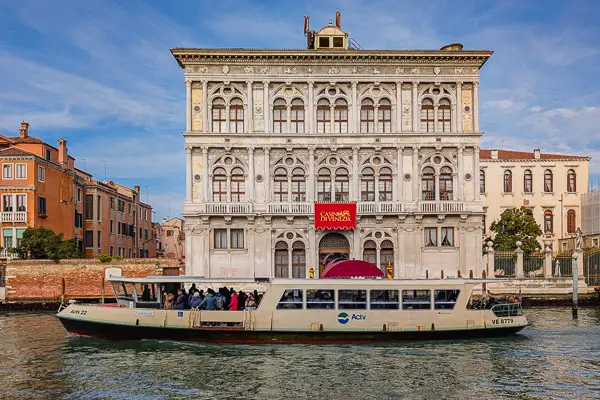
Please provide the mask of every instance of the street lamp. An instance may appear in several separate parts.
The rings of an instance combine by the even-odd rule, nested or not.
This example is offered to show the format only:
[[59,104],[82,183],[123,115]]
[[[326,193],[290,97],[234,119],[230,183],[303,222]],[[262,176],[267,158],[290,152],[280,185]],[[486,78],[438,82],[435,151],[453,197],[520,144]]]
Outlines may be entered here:
[[577,249],[575,249],[572,254],[572,268],[573,290],[573,300],[572,309],[573,317],[577,319],[578,303],[578,265],[577,261],[579,256],[579,253]]

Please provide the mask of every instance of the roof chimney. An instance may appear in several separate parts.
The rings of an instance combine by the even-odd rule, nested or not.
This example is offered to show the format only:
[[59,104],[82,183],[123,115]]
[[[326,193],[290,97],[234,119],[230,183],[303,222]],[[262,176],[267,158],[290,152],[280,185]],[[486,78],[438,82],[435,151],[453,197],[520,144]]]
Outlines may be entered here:
[[541,149],[537,148],[538,149],[534,149],[534,159],[540,159],[541,157]]
[[66,145],[67,143],[68,142],[64,139],[60,138],[58,141],[58,160],[59,164],[65,168],[69,167],[68,166],[68,150]]
[[21,138],[25,138],[28,137],[28,128],[30,124],[28,122],[22,121],[20,131],[19,130],[20,136]]
[[491,159],[496,160],[498,159],[498,151],[497,149],[493,149],[490,151],[490,155]]
[[335,21],[336,19],[336,24],[335,26],[341,29],[341,14],[338,9],[337,11],[336,9],[336,16]]

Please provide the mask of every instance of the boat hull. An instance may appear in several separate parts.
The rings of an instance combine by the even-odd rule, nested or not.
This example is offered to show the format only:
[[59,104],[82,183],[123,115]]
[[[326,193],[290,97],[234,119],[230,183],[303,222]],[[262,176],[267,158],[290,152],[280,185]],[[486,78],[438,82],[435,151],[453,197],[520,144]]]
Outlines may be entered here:
[[148,339],[182,341],[190,341],[212,343],[244,343],[248,344],[261,343],[375,343],[414,341],[482,338],[489,337],[500,337],[514,334],[522,330],[525,326],[507,326],[495,328],[451,330],[393,331],[275,331],[264,330],[250,331],[241,329],[221,328],[167,328],[116,324],[64,317],[59,315],[58,317],[67,331],[72,334],[95,337],[113,340],[133,340]]

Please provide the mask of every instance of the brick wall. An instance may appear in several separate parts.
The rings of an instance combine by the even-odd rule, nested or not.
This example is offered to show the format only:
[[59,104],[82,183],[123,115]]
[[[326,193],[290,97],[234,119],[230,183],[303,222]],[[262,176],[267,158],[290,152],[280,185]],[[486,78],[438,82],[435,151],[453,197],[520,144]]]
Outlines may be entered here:
[[[135,276],[162,275],[164,267],[179,267],[178,260],[162,259],[125,259],[103,264],[94,259],[77,259],[75,260],[63,260],[57,263],[47,260],[17,260],[8,262],[6,274],[6,284],[8,291],[8,301],[44,301],[61,299],[62,279],[65,278],[65,298],[101,298],[102,279],[105,275],[105,268],[120,268],[123,276]],[[113,291],[107,281],[105,285],[105,295],[113,298]],[[183,273],[183,268],[179,270]]]

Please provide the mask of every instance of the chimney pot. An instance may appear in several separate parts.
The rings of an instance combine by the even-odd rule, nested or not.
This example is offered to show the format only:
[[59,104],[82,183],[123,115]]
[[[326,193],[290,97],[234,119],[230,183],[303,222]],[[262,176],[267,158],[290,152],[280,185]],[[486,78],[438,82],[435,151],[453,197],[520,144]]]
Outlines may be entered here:
[[28,128],[30,124],[28,122],[22,121],[21,126],[19,133],[20,133],[20,137],[23,138],[28,137]]
[[494,149],[492,149],[490,153],[491,159],[496,160],[498,159],[498,150]]
[[537,148],[538,149],[534,149],[534,158],[536,159],[540,159],[541,157],[541,149]]
[[59,164],[60,164],[65,168],[69,167],[68,166],[68,152],[67,145],[66,147],[67,141],[64,139],[60,138],[58,141],[58,158]]

